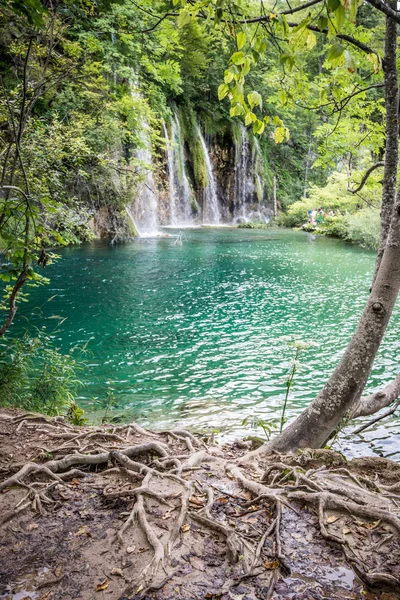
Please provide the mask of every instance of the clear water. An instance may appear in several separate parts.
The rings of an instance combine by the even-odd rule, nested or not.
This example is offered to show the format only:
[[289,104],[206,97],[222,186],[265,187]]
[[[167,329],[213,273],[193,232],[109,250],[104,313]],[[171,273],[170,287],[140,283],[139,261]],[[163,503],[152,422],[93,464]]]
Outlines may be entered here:
[[[174,238],[145,239],[117,246],[97,243],[61,250],[62,261],[48,269],[51,285],[32,292],[32,302],[22,309],[33,325],[44,324],[63,352],[88,343],[89,352],[82,376],[86,384],[81,393],[81,402],[88,407],[94,397],[104,398],[110,389],[117,397],[119,411],[145,425],[161,429],[176,424],[199,430],[217,429],[225,439],[249,433],[249,425],[241,426],[245,417],[257,417],[278,422],[285,391],[285,381],[292,357],[285,337],[293,335],[316,344],[304,350],[288,408],[288,416],[293,417],[316,395],[337,363],[351,336],[367,298],[374,265],[374,254],[333,239],[315,238],[308,234],[283,230],[258,231],[221,229],[185,231],[182,245],[174,245]],[[347,454],[376,453],[400,458],[400,420],[394,417],[359,437],[342,436],[341,447]],[[377,359],[369,385],[370,390],[381,387],[398,373],[400,310],[398,306]],[[55,334],[55,315],[67,317]],[[32,306],[41,307],[41,317],[31,310]]]

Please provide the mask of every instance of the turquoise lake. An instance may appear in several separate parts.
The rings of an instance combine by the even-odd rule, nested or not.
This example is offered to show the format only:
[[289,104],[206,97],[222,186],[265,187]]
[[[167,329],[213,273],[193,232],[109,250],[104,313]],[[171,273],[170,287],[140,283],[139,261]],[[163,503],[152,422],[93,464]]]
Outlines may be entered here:
[[[118,405],[113,411],[157,429],[180,425],[199,431],[218,430],[222,440],[262,432],[242,425],[243,419],[257,417],[277,423],[286,389],[285,382],[292,359],[287,339],[289,335],[313,343],[300,357],[301,367],[296,376],[287,414],[292,418],[316,395],[337,363],[351,336],[367,298],[375,261],[374,253],[329,238],[316,238],[307,233],[271,229],[259,231],[226,228],[186,230],[179,246],[174,237],[143,239],[112,246],[105,241],[59,250],[62,260],[46,269],[51,285],[31,291],[31,303],[20,308],[14,330],[19,330],[28,318],[30,326],[41,326],[45,317],[46,330],[64,353],[87,344],[84,368],[80,375],[85,384],[80,391],[81,404],[91,412],[103,402],[108,390],[115,395]],[[349,455],[375,452],[400,460],[400,418],[392,417],[361,436],[351,437],[347,428],[337,446]],[[397,307],[377,358],[368,389],[373,390],[390,381],[399,371],[399,337],[400,311]],[[64,317],[65,321],[59,326],[54,316]]]

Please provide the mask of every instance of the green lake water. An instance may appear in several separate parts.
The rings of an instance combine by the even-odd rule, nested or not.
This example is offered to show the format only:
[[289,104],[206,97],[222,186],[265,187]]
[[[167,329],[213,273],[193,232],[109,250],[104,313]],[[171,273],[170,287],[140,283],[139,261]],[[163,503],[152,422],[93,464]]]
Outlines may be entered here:
[[[286,338],[291,335],[316,343],[303,352],[288,407],[288,417],[293,417],[316,395],[337,363],[351,336],[367,298],[375,261],[374,253],[334,240],[286,230],[199,229],[185,231],[182,245],[174,244],[175,238],[144,239],[113,246],[105,241],[61,250],[62,261],[47,269],[51,284],[31,292],[31,302],[20,309],[15,329],[19,329],[25,315],[33,326],[44,324],[63,352],[87,345],[86,363],[81,375],[86,385],[81,389],[81,403],[90,409],[93,398],[105,398],[108,389],[116,395],[120,412],[144,425],[159,429],[179,425],[198,430],[219,430],[224,440],[250,433],[241,423],[245,417],[258,417],[277,422],[285,392],[285,379],[291,360]],[[341,449],[349,454],[374,452],[400,459],[400,420],[391,418],[358,438],[342,436]],[[400,310],[398,306],[374,366],[368,389],[380,387],[396,375],[399,368],[399,336]],[[55,315],[66,318],[57,329]]]

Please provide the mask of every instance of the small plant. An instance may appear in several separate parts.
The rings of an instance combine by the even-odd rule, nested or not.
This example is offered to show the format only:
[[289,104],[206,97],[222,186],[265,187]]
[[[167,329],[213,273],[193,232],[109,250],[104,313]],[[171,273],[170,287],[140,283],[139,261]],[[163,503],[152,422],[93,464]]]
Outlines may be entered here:
[[66,417],[70,423],[76,426],[83,426],[87,424],[89,420],[85,416],[85,411],[77,403],[73,401],[69,406],[66,415]]
[[299,362],[298,360],[301,352],[309,347],[313,342],[306,342],[293,338],[288,338],[288,346],[292,352],[292,359],[290,367],[286,381],[286,392],[281,414],[280,423],[280,427],[279,431],[282,433],[283,427],[287,420],[286,417],[286,412],[290,391],[292,388],[295,375],[299,367]]
[[105,397],[98,398],[98,396],[92,400],[93,405],[93,409],[97,411],[105,411],[101,419],[101,423],[105,423],[108,421],[118,420],[116,416],[110,418],[109,413],[113,410],[118,409],[119,405],[118,399],[113,389],[108,389]]
[[55,347],[49,334],[42,328],[36,332],[36,337],[30,337],[27,333],[20,338],[5,340],[0,346],[0,406],[14,406],[28,411],[44,413],[50,416],[65,414],[74,403],[79,388],[82,384],[77,375],[82,366],[75,359],[71,353],[64,355]]
[[256,417],[246,417],[242,422],[242,426],[250,425],[252,429],[258,429],[256,428],[261,427],[268,442],[272,433],[277,427],[277,425],[271,421],[267,421],[263,419]]

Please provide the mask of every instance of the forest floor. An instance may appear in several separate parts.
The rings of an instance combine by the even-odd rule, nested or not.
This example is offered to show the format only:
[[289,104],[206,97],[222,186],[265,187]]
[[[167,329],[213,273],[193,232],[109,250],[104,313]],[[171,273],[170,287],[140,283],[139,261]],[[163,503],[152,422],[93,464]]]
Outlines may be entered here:
[[305,451],[289,456],[275,455],[255,463],[242,462],[248,448],[243,441],[220,447],[181,429],[158,433],[146,431],[134,423],[129,426],[72,427],[60,418],[53,419],[0,408],[0,598],[10,600],[106,599],[111,600],[244,600],[265,599],[317,600],[322,598],[400,600],[400,465],[381,457],[347,460],[333,451]]

